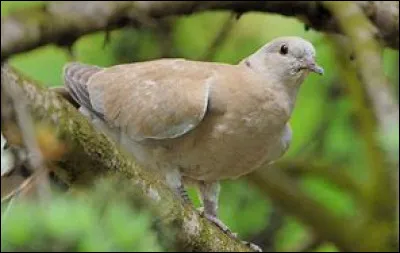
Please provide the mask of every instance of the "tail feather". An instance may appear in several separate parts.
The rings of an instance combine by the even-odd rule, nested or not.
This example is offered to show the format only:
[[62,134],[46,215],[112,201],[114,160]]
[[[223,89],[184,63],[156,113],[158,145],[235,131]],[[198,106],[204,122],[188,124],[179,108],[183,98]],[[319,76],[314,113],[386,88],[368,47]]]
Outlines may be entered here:
[[102,70],[102,68],[95,66],[74,62],[67,64],[64,68],[64,80],[65,86],[68,91],[73,99],[80,105],[97,114],[93,109],[92,105],[91,105],[89,93],[87,87],[88,82],[90,78],[95,74]]

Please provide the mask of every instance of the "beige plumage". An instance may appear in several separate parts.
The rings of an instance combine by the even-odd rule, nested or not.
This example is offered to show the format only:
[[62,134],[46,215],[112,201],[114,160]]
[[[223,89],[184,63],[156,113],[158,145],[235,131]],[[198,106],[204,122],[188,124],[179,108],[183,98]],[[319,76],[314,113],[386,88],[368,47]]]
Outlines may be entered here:
[[282,156],[288,148],[291,140],[291,130],[288,122],[294,107],[298,88],[310,71],[322,74],[323,70],[315,64],[315,50],[309,41],[296,37],[283,37],[271,41],[256,52],[236,65],[217,63],[192,61],[181,59],[165,59],[121,65],[105,68],[76,63],[68,64],[65,68],[65,86],[73,98],[81,106],[80,110],[92,119],[94,123],[111,136],[133,155],[142,166],[164,174],[170,187],[186,199],[182,182],[194,182],[198,184],[203,202],[204,214],[222,228],[228,229],[217,217],[217,205],[220,180],[236,178],[248,173],[264,164],[272,162]]

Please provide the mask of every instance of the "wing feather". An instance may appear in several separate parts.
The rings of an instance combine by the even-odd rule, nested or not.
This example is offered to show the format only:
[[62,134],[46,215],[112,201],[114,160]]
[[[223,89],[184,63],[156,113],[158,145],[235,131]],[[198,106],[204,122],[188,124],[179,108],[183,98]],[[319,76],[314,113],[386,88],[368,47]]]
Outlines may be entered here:
[[[153,61],[113,66],[97,72],[87,79],[87,85],[80,85],[76,88],[72,87],[72,92],[78,93],[79,99],[86,103],[90,100],[90,107],[102,116],[109,125],[119,128],[131,138],[137,141],[145,139],[157,139],[176,138],[195,128],[202,120],[206,113],[210,91],[214,78],[214,71],[207,64],[179,59],[165,59]],[[81,78],[85,75],[79,72],[80,76]]]

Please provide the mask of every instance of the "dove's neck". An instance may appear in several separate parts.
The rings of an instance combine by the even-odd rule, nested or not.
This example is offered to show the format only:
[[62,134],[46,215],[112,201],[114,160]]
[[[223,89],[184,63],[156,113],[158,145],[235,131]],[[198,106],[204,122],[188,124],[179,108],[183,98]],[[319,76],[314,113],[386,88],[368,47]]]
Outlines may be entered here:
[[270,65],[263,63],[257,62],[258,58],[253,58],[249,57],[238,64],[243,64],[257,73],[261,78],[265,79],[265,84],[269,87],[267,88],[272,88],[277,91],[282,92],[288,99],[290,114],[293,110],[295,105],[298,91],[301,84],[304,80],[306,76],[304,74],[296,76],[288,75],[288,73],[285,73],[285,69],[275,65],[271,64]]

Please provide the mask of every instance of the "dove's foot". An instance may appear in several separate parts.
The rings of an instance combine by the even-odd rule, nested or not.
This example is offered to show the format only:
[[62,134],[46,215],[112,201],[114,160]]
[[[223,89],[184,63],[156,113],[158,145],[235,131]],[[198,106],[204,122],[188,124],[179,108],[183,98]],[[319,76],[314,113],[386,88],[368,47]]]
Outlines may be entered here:
[[228,226],[224,224],[221,220],[216,217],[216,216],[208,214],[203,211],[203,208],[199,208],[198,210],[201,216],[205,217],[206,218],[217,226],[225,233],[230,236],[234,238],[237,238],[237,234],[232,232],[228,227]]
[[[221,220],[216,217],[217,216],[206,214],[203,210],[203,208],[199,208],[198,210],[201,216],[205,217],[206,218],[213,223],[218,227],[226,234],[232,238],[236,240],[240,240],[237,235],[237,233],[233,233],[228,227],[228,226],[224,224]],[[246,241],[242,241],[240,242],[246,245],[255,251],[260,252],[262,252],[262,249],[258,246],[252,243]]]

